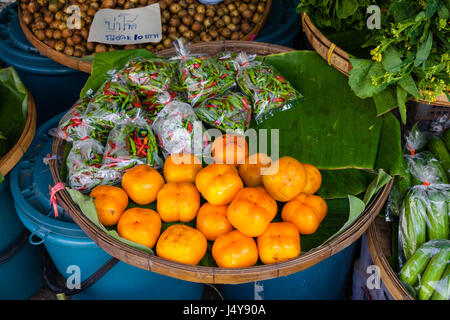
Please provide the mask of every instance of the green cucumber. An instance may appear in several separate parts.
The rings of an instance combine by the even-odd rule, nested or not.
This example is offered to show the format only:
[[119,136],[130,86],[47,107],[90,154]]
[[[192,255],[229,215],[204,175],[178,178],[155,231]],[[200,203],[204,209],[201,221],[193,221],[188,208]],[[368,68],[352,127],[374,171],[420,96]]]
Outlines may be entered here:
[[426,245],[421,246],[405,264],[400,272],[400,280],[412,286],[413,286],[417,283],[419,275],[421,275],[425,269],[430,260],[432,256],[432,251]]
[[444,272],[439,282],[439,286],[436,288],[431,300],[450,300],[450,265],[447,265],[447,267]]
[[427,206],[427,224],[428,240],[437,239],[447,239],[449,234],[449,224],[448,207],[446,194],[440,190],[434,189],[427,190],[429,202],[429,206]]
[[422,244],[426,242],[426,207],[423,198],[424,193],[412,187],[405,196],[402,212],[400,218],[400,223],[399,227],[401,231],[399,238],[405,258],[409,259]]
[[450,128],[446,129],[446,130],[443,135],[443,140],[446,146],[448,151],[450,152]]
[[434,136],[431,136],[428,143],[428,147],[429,149],[435,156],[440,162],[446,174],[447,182],[448,184],[448,180],[450,172],[450,154],[444,142],[437,136],[432,135]]
[[450,257],[450,249],[442,249],[441,251],[432,257],[423,274],[421,280],[421,284],[418,295],[419,300],[429,300],[433,295],[436,282],[440,280],[446,268],[447,268]]

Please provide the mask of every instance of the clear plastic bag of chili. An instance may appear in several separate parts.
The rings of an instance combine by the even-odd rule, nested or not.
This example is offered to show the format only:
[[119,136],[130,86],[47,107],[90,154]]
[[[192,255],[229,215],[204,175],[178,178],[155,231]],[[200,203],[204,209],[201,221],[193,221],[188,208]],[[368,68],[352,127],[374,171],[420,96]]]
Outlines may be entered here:
[[118,73],[121,79],[125,81],[130,87],[136,90],[138,94],[158,93],[172,89],[173,91],[176,86],[175,82],[177,81],[177,62],[166,60],[162,58],[144,58],[138,57],[130,60],[123,69],[121,69]]
[[157,138],[159,145],[163,151],[165,157],[171,154],[180,153],[191,153],[200,156],[207,154],[210,147],[210,140],[204,129],[202,123],[197,117],[192,107],[188,104],[175,100],[167,103],[170,98],[168,94],[164,94],[160,96],[160,103],[165,105],[156,118],[152,126]]
[[130,89],[125,82],[115,77],[113,77],[105,82],[99,90],[94,94],[89,103],[86,113],[86,117],[88,124],[92,129],[90,136],[105,144],[109,133],[118,121],[129,118],[135,118],[142,108],[141,103],[135,91]]
[[51,130],[50,134],[56,137],[60,138],[69,142],[73,142],[84,138],[88,136],[91,130],[86,119],[86,111],[89,101],[89,97],[85,97],[79,99],[65,115],[60,120],[57,128]]
[[252,98],[253,111],[255,120],[258,124],[266,119],[271,117],[278,112],[287,110],[293,107],[303,99],[303,95],[294,88],[289,81],[285,78],[272,66],[257,60],[252,61],[246,53],[240,52],[236,58],[236,66],[238,66],[238,70],[236,78],[239,87],[243,93]]
[[177,52],[178,56],[173,59],[179,59],[179,80],[181,88],[187,92],[187,101],[193,106],[198,104],[209,98],[217,96],[222,94],[231,88],[236,86],[236,84],[233,73],[229,71],[215,58],[204,55],[195,55],[190,53],[187,47],[183,45],[181,41],[175,41],[174,45]]
[[68,183],[70,187],[81,192],[88,192],[98,185],[101,184],[103,179],[98,174],[100,168],[101,168],[104,151],[104,147],[100,142],[93,139],[87,138],[88,139],[74,141],[73,145],[69,153],[66,161],[68,176]]
[[176,100],[182,102],[184,98],[179,92],[171,91],[167,91],[168,99],[163,103],[160,102],[160,97],[161,93],[150,92],[145,95],[141,94],[140,96],[143,112],[144,110],[144,117],[151,123],[153,123],[157,116],[159,112],[166,106],[164,105]]
[[251,121],[252,109],[250,99],[241,93],[237,92],[229,91],[222,95],[206,100],[194,108],[196,114],[203,122],[224,132],[233,132],[243,134],[247,129]]
[[140,164],[147,164],[158,170],[162,168],[163,164],[162,158],[160,157],[157,142],[150,125],[144,118],[138,117],[121,120],[118,122],[109,135],[104,154],[102,168],[103,171],[109,170],[116,171],[123,173],[128,169]]

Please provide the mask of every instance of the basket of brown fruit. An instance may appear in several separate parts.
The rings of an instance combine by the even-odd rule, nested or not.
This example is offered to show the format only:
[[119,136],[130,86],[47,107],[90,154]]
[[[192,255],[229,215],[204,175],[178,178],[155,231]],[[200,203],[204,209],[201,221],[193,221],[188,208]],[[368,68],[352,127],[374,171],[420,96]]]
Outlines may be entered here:
[[[44,0],[21,0],[19,12],[20,23],[26,37],[41,53],[66,66],[89,73],[91,69],[90,56],[96,53],[121,49],[145,48],[153,52],[171,48],[174,40],[178,38],[185,42],[193,43],[220,40],[250,40],[257,35],[263,26],[269,14],[272,0],[226,0],[215,5],[203,4],[195,0],[183,0],[179,1],[167,0],[158,1],[148,0],[61,0],[54,1]],[[96,13],[101,9],[130,9],[144,7],[155,3],[159,4],[161,15],[162,40],[157,43],[147,43],[123,45],[112,45],[92,42],[88,42],[90,28]],[[81,22],[74,28],[70,30],[68,24],[72,11],[69,7],[76,4],[80,9]]]

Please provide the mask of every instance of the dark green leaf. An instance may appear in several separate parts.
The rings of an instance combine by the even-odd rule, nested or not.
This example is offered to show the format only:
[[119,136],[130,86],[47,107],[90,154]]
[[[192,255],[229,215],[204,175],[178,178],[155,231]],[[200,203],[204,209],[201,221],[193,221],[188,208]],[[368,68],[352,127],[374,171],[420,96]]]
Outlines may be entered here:
[[425,63],[429,56],[432,48],[433,40],[433,32],[429,31],[424,42],[419,45],[415,61],[414,60],[414,65],[415,67],[420,66]]
[[396,94],[394,86],[389,86],[380,92],[375,94],[373,97],[376,107],[378,116],[383,115],[389,112],[397,107],[397,101]]
[[372,77],[380,77],[384,75],[385,71],[381,63],[375,61],[364,59],[360,59],[352,58],[351,61],[353,68],[350,73],[349,77],[348,82],[354,93],[359,97],[364,99],[370,97],[384,89],[384,85],[374,84]]
[[401,86],[397,85],[396,88],[397,99],[398,105],[399,110],[403,125],[404,124],[406,124],[406,102],[408,98],[408,94]]

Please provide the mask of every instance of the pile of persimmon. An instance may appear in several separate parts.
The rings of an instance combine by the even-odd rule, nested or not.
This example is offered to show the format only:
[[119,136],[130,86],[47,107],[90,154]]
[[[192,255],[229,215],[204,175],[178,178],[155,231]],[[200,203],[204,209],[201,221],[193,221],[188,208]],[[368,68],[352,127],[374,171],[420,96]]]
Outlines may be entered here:
[[[212,242],[212,255],[218,267],[237,268],[254,266],[259,260],[264,264],[277,263],[298,257],[301,253],[300,236],[314,234],[327,214],[327,203],[316,194],[322,183],[320,171],[312,165],[301,163],[291,156],[284,156],[275,161],[263,153],[248,155],[248,146],[245,137],[233,134],[226,134],[214,141],[212,148],[214,163],[203,167],[200,159],[191,154],[173,154],[166,159],[162,174],[148,165],[139,165],[127,171],[122,178],[122,188],[111,186],[98,186],[90,194],[94,201],[100,223],[108,227],[117,226],[117,232],[123,238],[155,249],[158,256],[176,262],[195,265],[206,255],[208,241]],[[146,206],[156,201],[156,210],[136,207],[128,209],[130,199],[139,206]],[[274,220],[278,212],[278,202],[282,202],[281,221]],[[163,223],[171,224],[162,232]]]

